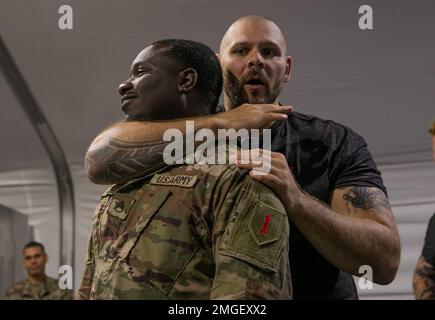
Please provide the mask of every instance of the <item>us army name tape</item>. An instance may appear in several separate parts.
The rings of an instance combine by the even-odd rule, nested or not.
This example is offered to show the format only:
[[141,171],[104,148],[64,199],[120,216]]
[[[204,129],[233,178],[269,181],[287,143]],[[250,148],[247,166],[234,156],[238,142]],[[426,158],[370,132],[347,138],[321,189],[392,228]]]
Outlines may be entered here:
[[190,188],[194,186],[198,178],[197,176],[181,175],[170,176],[166,175],[159,174],[155,174],[152,179],[151,178],[150,184],[159,185],[163,185],[178,186],[183,187]]

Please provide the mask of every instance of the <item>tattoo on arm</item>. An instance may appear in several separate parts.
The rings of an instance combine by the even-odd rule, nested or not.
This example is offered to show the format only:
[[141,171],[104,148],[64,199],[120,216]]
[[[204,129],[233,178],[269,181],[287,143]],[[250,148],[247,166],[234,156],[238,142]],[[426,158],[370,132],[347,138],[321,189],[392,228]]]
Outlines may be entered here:
[[413,280],[413,284],[414,292],[416,299],[435,299],[435,270],[434,266],[425,261],[424,257],[420,257],[415,270]]
[[391,209],[387,198],[384,192],[378,188],[368,187],[361,187],[355,186],[350,189],[343,195],[343,199],[344,199],[349,212],[356,211],[356,209],[370,210],[385,209]]
[[159,142],[135,143],[125,142],[111,137],[108,142],[93,150],[88,151],[86,155],[86,165],[89,178],[96,183],[109,184],[124,182],[135,176],[148,174],[164,165],[162,156],[164,148],[169,142]]

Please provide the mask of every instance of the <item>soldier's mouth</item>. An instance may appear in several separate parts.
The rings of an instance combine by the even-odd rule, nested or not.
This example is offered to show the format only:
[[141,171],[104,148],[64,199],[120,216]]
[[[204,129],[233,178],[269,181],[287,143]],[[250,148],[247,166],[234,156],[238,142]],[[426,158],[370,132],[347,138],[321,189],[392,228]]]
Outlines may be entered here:
[[126,94],[122,96],[121,99],[121,104],[125,104],[124,103],[133,99],[137,97],[137,95],[135,94]]
[[126,112],[126,109],[129,103],[133,101],[137,96],[138,95],[132,94],[126,94],[121,97],[121,108],[124,113]]

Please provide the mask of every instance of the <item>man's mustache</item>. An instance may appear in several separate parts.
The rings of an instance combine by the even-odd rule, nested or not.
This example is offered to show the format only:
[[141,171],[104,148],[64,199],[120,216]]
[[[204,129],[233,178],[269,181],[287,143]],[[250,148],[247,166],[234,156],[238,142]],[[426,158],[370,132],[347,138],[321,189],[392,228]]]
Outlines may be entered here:
[[240,78],[240,83],[245,83],[254,79],[257,80],[259,80],[265,84],[267,83],[267,78],[262,69],[257,69],[251,68],[246,74],[242,75],[241,80]]

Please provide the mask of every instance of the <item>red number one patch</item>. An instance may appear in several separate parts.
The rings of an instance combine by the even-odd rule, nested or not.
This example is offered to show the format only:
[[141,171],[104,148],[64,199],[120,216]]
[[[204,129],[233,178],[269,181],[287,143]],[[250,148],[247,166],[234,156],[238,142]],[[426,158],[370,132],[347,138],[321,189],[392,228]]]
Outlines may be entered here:
[[270,222],[271,218],[271,215],[266,215],[265,218],[265,220],[263,225],[261,229],[261,233],[264,235],[266,235],[267,234],[268,226]]

